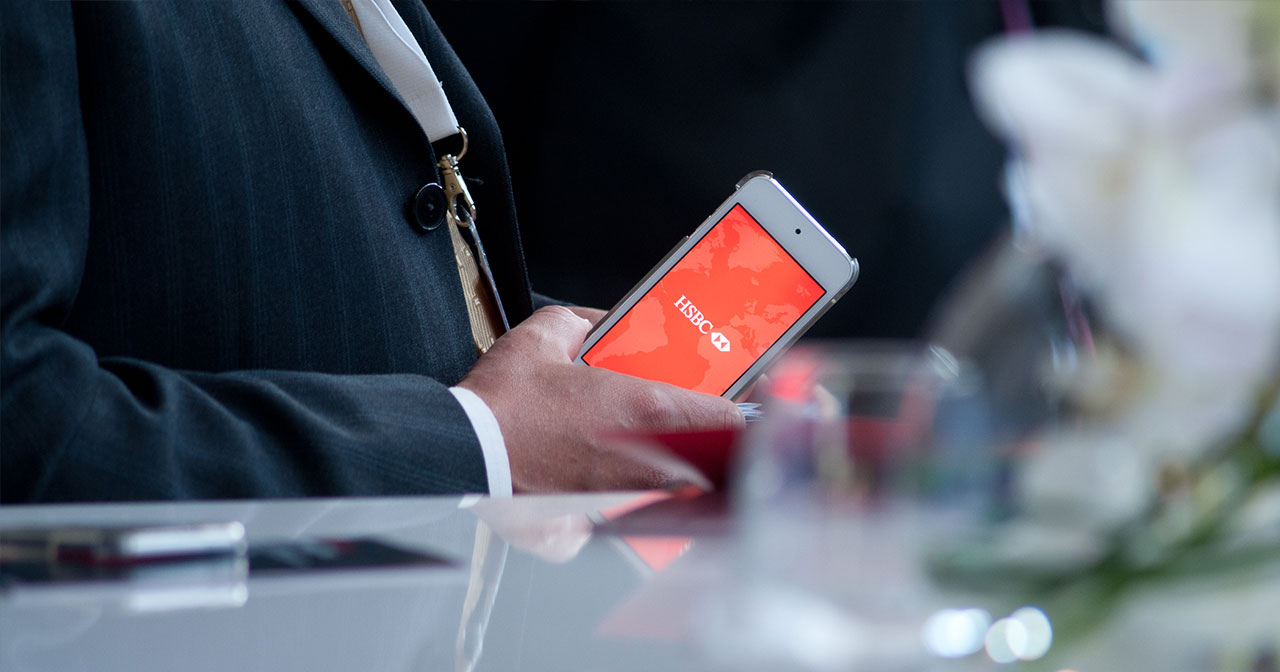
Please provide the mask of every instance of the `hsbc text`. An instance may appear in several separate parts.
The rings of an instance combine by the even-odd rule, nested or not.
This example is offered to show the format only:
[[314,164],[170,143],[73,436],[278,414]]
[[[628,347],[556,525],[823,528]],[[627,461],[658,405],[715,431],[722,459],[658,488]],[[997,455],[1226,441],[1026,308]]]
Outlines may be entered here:
[[675,306],[702,334],[709,334],[713,328],[712,323],[682,294],[679,300],[675,301]]

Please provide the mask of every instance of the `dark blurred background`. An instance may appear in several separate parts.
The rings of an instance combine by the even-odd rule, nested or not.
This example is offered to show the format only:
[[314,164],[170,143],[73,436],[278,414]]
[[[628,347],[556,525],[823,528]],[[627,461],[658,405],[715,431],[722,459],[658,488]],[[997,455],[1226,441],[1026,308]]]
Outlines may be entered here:
[[[768,169],[861,263],[862,275],[852,291],[809,333],[816,336],[905,337],[919,335],[935,302],[965,265],[1006,227],[1007,214],[996,184],[1005,150],[979,123],[968,97],[965,76],[967,57],[978,43],[1005,30],[1001,4],[996,0],[830,3],[431,3],[427,6],[487,97],[504,133],[531,280],[536,291],[579,304],[608,308],[729,194],[738,178],[755,169]],[[1023,3],[1035,25],[1103,31],[1100,0]],[[483,209],[483,186],[475,195]]]

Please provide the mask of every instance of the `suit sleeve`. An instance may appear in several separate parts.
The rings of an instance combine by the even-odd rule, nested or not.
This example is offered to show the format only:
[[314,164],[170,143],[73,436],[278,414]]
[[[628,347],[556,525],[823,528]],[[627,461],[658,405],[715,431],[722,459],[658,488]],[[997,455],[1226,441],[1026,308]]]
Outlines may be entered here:
[[75,299],[87,250],[90,206],[86,146],[79,101],[74,33],[70,5],[63,3],[0,3],[3,95],[0,99],[0,302],[0,501],[116,500],[430,493],[487,491],[483,457],[465,412],[442,383],[417,375],[347,376],[288,371],[184,372],[133,359],[99,357],[91,347],[60,329]]

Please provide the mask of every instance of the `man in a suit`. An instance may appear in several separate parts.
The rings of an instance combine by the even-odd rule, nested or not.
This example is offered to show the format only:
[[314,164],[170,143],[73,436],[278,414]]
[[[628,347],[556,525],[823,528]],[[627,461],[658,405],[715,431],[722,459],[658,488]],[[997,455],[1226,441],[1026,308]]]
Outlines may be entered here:
[[[442,181],[434,148],[340,0],[298,2],[87,4],[1,3],[0,288],[3,345],[0,349],[0,500],[23,501],[237,497],[490,491],[496,465],[476,434],[486,417],[500,429],[503,457],[516,490],[649,486],[663,478],[600,448],[599,434],[617,428],[736,426],[742,417],[729,401],[571,364],[596,312],[549,306],[528,287],[501,137],[486,104],[420,2],[394,0],[394,9],[424,53],[470,139],[465,162],[497,290],[513,328],[478,360],[450,237],[421,199]],[[480,418],[460,401],[469,394],[483,402]]]

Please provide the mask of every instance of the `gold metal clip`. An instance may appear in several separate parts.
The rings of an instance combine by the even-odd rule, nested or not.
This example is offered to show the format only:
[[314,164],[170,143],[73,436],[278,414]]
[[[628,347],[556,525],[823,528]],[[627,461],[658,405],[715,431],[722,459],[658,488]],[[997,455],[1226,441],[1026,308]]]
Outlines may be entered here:
[[458,225],[464,228],[471,226],[475,219],[476,211],[475,204],[465,182],[458,169],[458,157],[451,155],[446,155],[440,159],[438,165],[441,171],[442,184],[447,200],[448,211],[456,218]]
[[[496,283],[476,227],[476,206],[464,179],[459,170],[459,161],[467,152],[468,142],[466,132],[459,126],[459,132],[462,137],[462,148],[457,155],[445,154],[438,161],[443,189],[447,200],[446,215],[451,227],[456,226],[463,242],[469,250],[464,253],[474,259],[479,278],[492,301],[495,338],[510,328],[497,288]],[[487,349],[487,344],[476,341],[482,353]],[[466,272],[462,281],[467,284]]]

